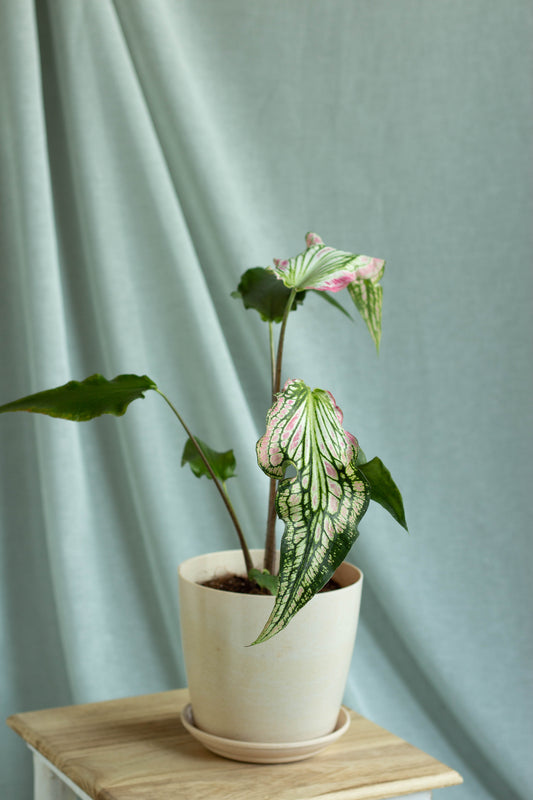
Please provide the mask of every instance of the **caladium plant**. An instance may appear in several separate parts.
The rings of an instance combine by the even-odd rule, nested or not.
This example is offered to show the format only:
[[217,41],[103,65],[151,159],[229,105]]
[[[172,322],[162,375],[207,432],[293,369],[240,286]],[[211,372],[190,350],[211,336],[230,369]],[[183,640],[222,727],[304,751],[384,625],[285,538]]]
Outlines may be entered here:
[[[281,389],[282,359],[287,322],[291,311],[303,303],[310,290],[350,317],[349,313],[331,294],[346,289],[365,322],[378,351],[381,337],[382,284],[384,261],[363,255],[355,255],[326,246],[316,234],[308,233],[304,252],[291,259],[275,260],[269,268],[256,267],[245,271],[233,296],[241,299],[245,307],[255,309],[269,326],[273,404],[267,414],[265,434],[257,442],[257,463],[270,479],[264,570],[254,569],[243,530],[229,496],[225,482],[235,474],[235,458],[232,450],[218,453],[193,434],[176,408],[149,377],[126,374],[107,380],[99,374],[34,394],[0,406],[0,412],[27,411],[75,421],[86,421],[107,413],[122,417],[131,402],[144,396],[146,391],[154,391],[161,395],[184,428],[187,437],[181,463],[189,465],[194,475],[211,479],[225,504],[239,539],[248,576],[276,596],[273,610],[254,644],[266,641],[287,626],[292,618],[328,581],[349,552],[358,535],[358,525],[372,499],[381,505],[407,530],[401,495],[386,466],[377,458],[367,461],[354,436],[342,427],[343,415],[330,391],[309,388],[301,379],[288,379]],[[281,540],[279,574],[275,575],[275,530],[276,514],[286,525]],[[276,353],[273,324],[280,324]],[[296,474],[287,477],[289,466]]]

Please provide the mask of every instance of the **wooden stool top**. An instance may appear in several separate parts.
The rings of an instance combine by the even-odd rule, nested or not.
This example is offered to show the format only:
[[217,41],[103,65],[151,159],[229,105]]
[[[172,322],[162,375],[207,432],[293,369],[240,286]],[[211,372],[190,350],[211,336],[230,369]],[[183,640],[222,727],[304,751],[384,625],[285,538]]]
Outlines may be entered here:
[[189,700],[187,689],[96,703],[16,714],[8,719],[8,725],[94,800],[213,800],[371,800],[379,800],[396,795],[425,791],[462,783],[459,773],[352,711],[351,727],[341,739],[310,759],[289,764],[273,765],[247,764],[224,759],[208,752],[186,732],[180,720],[180,712]]

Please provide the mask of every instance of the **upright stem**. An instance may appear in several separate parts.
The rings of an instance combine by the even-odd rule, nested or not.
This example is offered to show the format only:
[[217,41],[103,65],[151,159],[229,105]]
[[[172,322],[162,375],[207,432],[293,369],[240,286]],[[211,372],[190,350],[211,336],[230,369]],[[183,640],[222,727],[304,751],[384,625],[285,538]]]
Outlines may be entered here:
[[169,406],[183,427],[195,447],[215,485],[228,511],[238,536],[245,562],[247,573],[253,568],[253,564],[249,550],[232,504],[226,490],[214,473],[212,468],[208,461],[199,444],[181,416],[171,402],[157,387],[155,391],[160,394]]
[[268,510],[267,519],[267,525],[265,543],[264,564],[263,568],[268,571],[271,575],[275,575],[276,563],[275,565],[276,549],[275,533],[276,517],[275,499],[276,497],[277,483],[276,479],[271,478],[269,484]]
[[285,310],[282,322],[278,344],[275,375],[273,391],[273,395],[277,394],[280,390],[283,350],[285,334],[289,314],[293,304],[297,291],[296,289],[292,289]]
[[[276,478],[270,478],[268,505],[267,524],[265,542],[264,568],[274,575],[275,569],[276,544],[275,537],[275,531],[276,517],[275,502],[277,483]],[[285,309],[279,336],[275,370],[273,369],[272,398],[273,402],[276,394],[280,391],[283,350],[285,334],[288,319],[296,294],[296,289],[292,289]],[[273,341],[271,332],[271,359],[273,359]]]
[[274,400],[275,371],[275,350],[274,345],[273,326],[272,321],[269,320],[268,324],[269,326],[269,335],[270,355],[271,377],[271,382],[272,400]]

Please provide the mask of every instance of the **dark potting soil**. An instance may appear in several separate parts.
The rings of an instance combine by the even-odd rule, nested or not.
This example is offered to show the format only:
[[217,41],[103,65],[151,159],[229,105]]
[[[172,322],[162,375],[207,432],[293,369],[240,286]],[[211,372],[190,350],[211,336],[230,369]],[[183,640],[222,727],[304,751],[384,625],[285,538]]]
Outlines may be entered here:
[[[266,595],[270,594],[267,589],[259,587],[256,583],[247,577],[231,574],[217,577],[204,582],[201,585],[206,587],[228,592],[233,592],[247,594]],[[321,590],[321,592],[331,591],[341,588],[340,584],[332,578],[328,582]]]

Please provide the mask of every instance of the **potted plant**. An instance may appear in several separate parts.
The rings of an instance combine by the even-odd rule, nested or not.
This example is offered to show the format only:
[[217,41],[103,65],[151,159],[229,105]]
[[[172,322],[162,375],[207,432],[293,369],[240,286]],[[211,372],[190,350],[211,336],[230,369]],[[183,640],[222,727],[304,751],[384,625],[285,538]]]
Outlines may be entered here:
[[[368,461],[354,436],[342,427],[343,415],[330,391],[308,387],[301,379],[289,378],[281,387],[283,351],[288,318],[312,290],[342,312],[348,313],[331,294],[346,288],[380,350],[383,260],[347,253],[325,245],[316,234],[306,236],[306,249],[296,257],[245,271],[234,294],[249,309],[255,309],[268,325],[271,357],[272,405],[266,416],[266,429],[256,445],[258,465],[270,479],[265,551],[250,551],[225,484],[235,473],[234,451],[216,452],[192,433],[178,410],[149,377],[123,373],[110,381],[98,374],[1,405],[0,412],[27,411],[82,422],[106,413],[122,416],[132,401],[153,390],[162,396],[188,435],[181,460],[198,476],[210,479],[219,493],[234,526],[241,549],[191,559],[180,567],[180,614],[192,709],[184,721],[196,733],[231,743],[240,740],[271,746],[296,742],[298,752],[307,754],[304,743],[319,743],[335,729],[355,637],[362,580],[362,572],[344,561],[357,537],[359,523],[372,499],[383,506],[406,529],[402,497],[387,468],[377,457]],[[222,591],[205,585],[206,581],[235,574],[246,584],[245,592]],[[275,531],[276,515],[286,524],[278,555]],[[334,577],[338,583],[332,591],[320,592]],[[277,749],[276,756],[250,760],[286,760]],[[276,351],[274,325],[280,325]],[[216,750],[217,742],[204,742]]]

